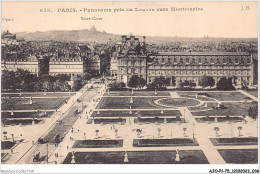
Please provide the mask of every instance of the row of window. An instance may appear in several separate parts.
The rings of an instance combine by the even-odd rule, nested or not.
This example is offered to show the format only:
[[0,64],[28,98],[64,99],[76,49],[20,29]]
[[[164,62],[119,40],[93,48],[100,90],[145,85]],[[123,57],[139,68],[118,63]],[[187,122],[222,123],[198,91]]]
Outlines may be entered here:
[[50,65],[50,69],[81,69],[84,67],[81,65],[58,65],[60,66],[54,65]]
[[246,71],[148,71],[148,75],[250,75],[250,71],[248,71],[244,70]]
[[246,57],[240,58],[242,57],[232,57],[212,58],[214,57],[208,58],[196,58],[198,59],[192,58],[168,58],[168,59],[160,57],[156,57],[154,60],[156,61],[154,62],[164,62],[181,63],[251,63],[251,59],[250,57],[244,58]]
[[193,70],[200,69],[221,69],[219,70],[226,69],[247,69],[251,67],[247,66],[178,66],[180,65],[174,66],[157,66],[151,65],[153,66],[149,66],[149,69],[195,69]]

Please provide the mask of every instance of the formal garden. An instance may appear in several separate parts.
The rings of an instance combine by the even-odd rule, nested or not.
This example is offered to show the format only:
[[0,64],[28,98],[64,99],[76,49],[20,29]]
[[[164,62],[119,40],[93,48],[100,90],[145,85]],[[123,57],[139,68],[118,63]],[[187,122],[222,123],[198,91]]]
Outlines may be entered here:
[[226,162],[226,163],[237,164],[257,164],[258,162],[258,149],[218,149],[218,151]]
[[176,156],[177,152],[175,151],[126,151],[128,152],[122,151],[114,151],[108,152],[104,151],[94,152],[76,152],[72,154],[71,152],[67,155],[63,163],[64,164],[71,164],[72,158],[75,160],[75,164],[207,164],[209,163],[204,153],[200,150],[179,150],[178,153],[180,160],[176,160]]
[[44,110],[57,109],[67,102],[68,99],[64,98],[32,98],[32,104],[30,103],[30,99],[28,98],[24,98],[26,99],[2,99],[2,106],[1,104],[2,110]]

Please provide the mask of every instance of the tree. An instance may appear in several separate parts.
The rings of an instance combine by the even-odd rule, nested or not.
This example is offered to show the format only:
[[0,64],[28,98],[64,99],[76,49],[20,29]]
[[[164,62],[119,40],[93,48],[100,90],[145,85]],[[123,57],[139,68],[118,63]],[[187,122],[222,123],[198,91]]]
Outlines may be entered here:
[[96,139],[98,139],[99,135],[98,136],[99,130],[95,130],[96,134]]
[[239,132],[239,136],[241,136],[241,132],[242,128],[243,127],[239,126],[237,128]]
[[202,76],[199,80],[199,85],[203,87],[204,88],[209,87],[207,86],[212,87],[215,85],[215,81],[213,77],[211,76],[207,76],[206,75]]
[[186,137],[186,132],[187,128],[184,127],[183,130],[183,136]]
[[128,83],[128,86],[132,88],[137,88],[139,83],[139,76],[135,75],[131,76],[131,77]]
[[142,88],[146,85],[146,82],[144,78],[140,78],[139,83],[139,87]]
[[258,109],[257,105],[255,106],[249,107],[248,110],[248,114],[251,118],[256,120],[256,119],[258,115]]
[[139,75],[135,75],[131,76],[131,77],[128,83],[128,86],[132,88],[143,88],[145,85],[146,84],[145,79],[142,79],[144,78],[137,76]]
[[140,138],[140,135],[142,131],[141,129],[137,129],[136,132],[137,130],[137,137]]
[[214,129],[216,133],[216,137],[220,136],[218,135],[219,127],[214,127]]
[[228,79],[225,77],[223,77],[218,81],[217,86],[217,90],[234,90],[235,88],[232,83],[232,78],[228,78]]
[[195,88],[196,87],[196,83],[191,80],[184,80],[186,81],[181,81],[179,82],[179,86],[177,86],[181,89],[188,89]]
[[161,77],[156,77],[151,84],[147,85],[147,89],[150,90],[156,90],[154,89],[160,90],[164,90],[168,89],[166,87],[166,79],[164,77],[160,76]]

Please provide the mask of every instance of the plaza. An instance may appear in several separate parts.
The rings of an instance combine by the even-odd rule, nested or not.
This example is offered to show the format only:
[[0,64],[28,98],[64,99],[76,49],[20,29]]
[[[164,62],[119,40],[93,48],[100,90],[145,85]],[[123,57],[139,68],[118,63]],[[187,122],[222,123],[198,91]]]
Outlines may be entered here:
[[[105,164],[213,164],[238,163],[257,163],[257,152],[258,146],[257,121],[248,116],[247,111],[249,107],[257,105],[257,98],[247,92],[238,90],[234,91],[139,91],[132,90],[126,91],[110,91],[104,83],[92,83],[84,86],[79,92],[59,94],[4,94],[2,100],[2,106],[7,109],[2,111],[3,118],[8,119],[7,126],[1,128],[4,135],[2,142],[2,163],[10,164],[14,163],[21,164]],[[56,103],[56,105],[45,102],[39,105],[41,100],[46,100]],[[32,104],[27,103],[33,95]],[[35,159],[35,154],[39,153],[40,158]],[[247,158],[235,159],[242,156]],[[59,101],[66,101],[60,105]],[[29,110],[25,110],[29,104]]]

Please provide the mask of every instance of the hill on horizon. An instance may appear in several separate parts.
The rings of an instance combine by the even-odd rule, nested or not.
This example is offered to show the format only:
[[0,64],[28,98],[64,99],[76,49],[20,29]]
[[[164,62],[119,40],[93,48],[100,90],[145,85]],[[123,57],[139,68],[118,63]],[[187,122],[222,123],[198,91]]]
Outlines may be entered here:
[[[22,38],[29,41],[66,41],[87,42],[92,42],[107,43],[110,39],[113,41],[120,41],[121,39],[121,35],[108,33],[104,31],[102,32],[98,31],[94,28],[92,27],[91,29],[77,30],[53,30],[47,31],[25,32],[20,32],[16,33],[17,39],[21,39]],[[195,38],[187,37],[172,37],[150,36],[146,36],[146,42],[150,43],[175,42],[187,42],[208,41],[213,41],[218,42],[227,40],[230,41],[257,41],[257,38],[228,38],[206,37]],[[142,36],[138,35],[135,36],[138,37],[140,41],[144,41],[143,40]]]

